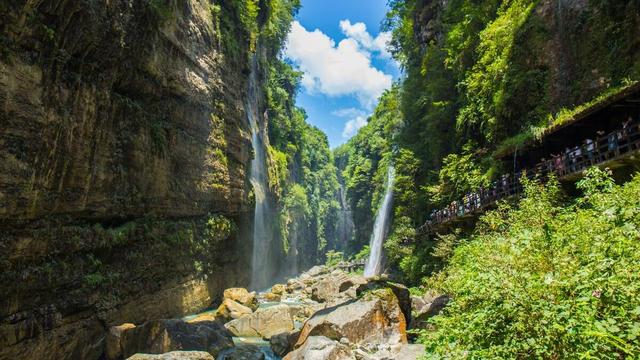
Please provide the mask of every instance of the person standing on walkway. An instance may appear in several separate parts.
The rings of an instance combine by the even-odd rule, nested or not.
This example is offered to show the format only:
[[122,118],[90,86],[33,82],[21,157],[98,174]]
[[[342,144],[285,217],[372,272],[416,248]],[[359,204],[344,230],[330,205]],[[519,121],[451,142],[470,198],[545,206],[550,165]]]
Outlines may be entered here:
[[582,169],[579,169],[579,168],[582,156],[582,147],[580,146],[578,146],[574,149],[573,154],[573,160],[572,160],[574,168],[574,171],[578,171]]
[[588,138],[584,141],[584,145],[585,151],[589,160],[590,164],[593,165],[595,164],[595,145],[593,140]]

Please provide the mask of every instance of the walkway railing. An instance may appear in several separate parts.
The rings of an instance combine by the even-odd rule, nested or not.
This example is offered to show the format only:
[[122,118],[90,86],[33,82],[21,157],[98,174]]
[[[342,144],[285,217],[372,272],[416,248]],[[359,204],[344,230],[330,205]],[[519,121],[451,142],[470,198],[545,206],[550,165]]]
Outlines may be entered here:
[[362,261],[346,262],[342,262],[337,265],[338,268],[346,272],[353,272],[360,269],[364,269],[365,265],[365,260],[360,260]]
[[637,118],[635,121],[628,121],[620,128],[608,134],[602,134],[594,139],[585,139],[581,145],[571,148],[567,148],[562,154],[552,155],[552,159],[542,161],[531,169],[526,169],[514,174],[504,174],[488,188],[482,188],[466,195],[461,200],[455,201],[445,208],[433,212],[428,220],[419,230],[427,230],[435,226],[478,213],[482,212],[493,205],[499,200],[517,195],[523,191],[521,180],[523,175],[530,179],[546,181],[552,173],[558,178],[566,178],[579,173],[588,168],[615,160],[636,151],[640,150],[640,122]]

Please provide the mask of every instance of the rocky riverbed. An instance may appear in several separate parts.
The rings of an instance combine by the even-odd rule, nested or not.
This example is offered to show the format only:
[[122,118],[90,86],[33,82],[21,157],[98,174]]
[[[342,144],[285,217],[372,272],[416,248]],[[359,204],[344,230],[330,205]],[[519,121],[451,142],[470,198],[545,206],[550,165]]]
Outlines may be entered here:
[[275,359],[294,360],[346,360],[419,359],[424,353],[423,346],[409,343],[407,332],[409,326],[426,326],[426,318],[434,315],[446,304],[447,298],[434,296],[412,297],[405,286],[379,278],[370,278],[321,266],[316,266],[298,277],[260,293],[250,292],[242,288],[226,289],[221,303],[216,309],[180,319],[150,321],[141,325],[125,324],[111,328],[107,340],[106,355],[108,359],[166,359],[271,360]]

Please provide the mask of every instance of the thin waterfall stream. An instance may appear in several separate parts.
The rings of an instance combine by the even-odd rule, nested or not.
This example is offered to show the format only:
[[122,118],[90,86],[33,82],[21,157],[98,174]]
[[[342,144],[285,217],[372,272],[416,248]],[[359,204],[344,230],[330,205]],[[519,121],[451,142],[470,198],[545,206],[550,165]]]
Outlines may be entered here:
[[338,220],[337,229],[338,242],[340,249],[346,249],[353,238],[354,230],[355,228],[353,220],[353,216],[352,211],[348,202],[347,197],[346,190],[344,185],[341,181],[339,189],[340,213]]
[[271,256],[271,233],[267,218],[270,208],[267,197],[268,182],[266,170],[266,159],[263,142],[260,136],[260,128],[258,120],[260,115],[258,97],[258,69],[257,60],[254,56],[251,63],[251,72],[249,78],[249,88],[245,108],[251,129],[253,156],[251,163],[250,181],[252,185],[255,199],[253,239],[252,266],[251,282],[250,287],[254,289],[260,289],[269,285],[271,281],[270,277],[274,271]]
[[389,230],[393,200],[393,188],[395,176],[395,170],[393,166],[389,166],[388,171],[388,175],[385,194],[382,205],[379,208],[376,217],[373,230],[370,241],[370,254],[365,267],[364,275],[368,277],[379,275],[381,274],[383,267],[383,244]]

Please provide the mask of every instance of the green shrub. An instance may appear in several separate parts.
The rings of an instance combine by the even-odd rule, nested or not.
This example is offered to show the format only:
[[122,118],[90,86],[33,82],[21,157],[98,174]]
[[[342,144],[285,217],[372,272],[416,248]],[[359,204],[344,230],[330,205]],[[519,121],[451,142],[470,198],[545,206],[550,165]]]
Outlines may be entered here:
[[205,236],[211,240],[215,243],[228,239],[236,230],[236,226],[234,222],[226,217],[222,215],[217,215],[217,214],[209,217],[206,224],[205,231]]
[[360,251],[353,256],[353,260],[356,261],[358,261],[367,260],[370,254],[370,247],[369,245],[365,245]]
[[89,287],[94,288],[98,287],[106,281],[106,279],[100,272],[96,272],[85,276],[85,282]]
[[344,255],[342,252],[338,252],[333,250],[331,250],[326,253],[326,260],[325,265],[328,267],[333,267],[344,261]]
[[517,208],[503,207],[484,216],[474,235],[461,241],[448,267],[430,283],[455,299],[443,314],[432,319],[437,331],[420,333],[420,341],[427,345],[428,358],[439,359],[608,359],[637,358],[640,354],[640,235],[640,174],[624,186],[615,185],[608,174],[593,168],[578,185],[585,195],[570,204],[562,204],[558,185],[526,184],[526,195]]

